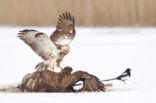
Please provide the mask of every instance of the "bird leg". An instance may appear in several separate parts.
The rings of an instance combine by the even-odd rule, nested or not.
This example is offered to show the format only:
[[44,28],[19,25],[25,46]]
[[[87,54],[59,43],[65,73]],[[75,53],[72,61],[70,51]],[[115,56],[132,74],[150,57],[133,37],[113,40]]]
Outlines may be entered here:
[[51,59],[50,61],[49,59],[49,64],[51,65],[49,65],[53,72],[54,70],[54,68],[56,64],[56,60],[55,59]]
[[62,72],[63,69],[60,65],[62,61],[62,59],[58,59],[60,60],[57,60],[57,68],[58,66],[61,70]]
[[121,81],[125,84],[127,83],[125,81]]

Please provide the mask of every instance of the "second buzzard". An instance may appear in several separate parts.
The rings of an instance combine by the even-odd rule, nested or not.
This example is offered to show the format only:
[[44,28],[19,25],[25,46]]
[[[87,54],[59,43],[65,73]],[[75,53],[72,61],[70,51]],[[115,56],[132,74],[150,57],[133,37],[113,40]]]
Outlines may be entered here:
[[69,53],[70,49],[69,45],[74,38],[75,36],[75,22],[74,17],[68,12],[62,13],[64,14],[59,15],[59,18],[57,24],[56,29],[49,38],[45,33],[40,32],[36,30],[30,30],[26,29],[19,32],[18,37],[22,40],[28,45],[31,47],[34,52],[38,54],[41,58],[46,60],[36,65],[36,69],[40,70],[38,71],[43,71],[43,70],[48,68],[49,66],[54,72],[54,68],[56,64],[59,68],[63,69],[60,65],[63,58],[63,57]]

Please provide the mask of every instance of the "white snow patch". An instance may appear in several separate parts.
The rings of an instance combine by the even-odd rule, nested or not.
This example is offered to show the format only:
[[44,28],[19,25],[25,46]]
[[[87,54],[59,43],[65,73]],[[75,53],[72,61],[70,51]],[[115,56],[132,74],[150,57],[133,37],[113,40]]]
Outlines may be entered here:
[[[101,79],[108,79],[119,75],[127,68],[131,68],[132,75],[130,79],[126,81],[126,85],[119,81],[112,81],[114,86],[105,92],[95,93],[80,93],[76,94],[72,93],[0,93],[1,102],[4,103],[12,102],[19,103],[29,103],[36,102],[40,103],[47,102],[52,102],[63,103],[67,102],[82,103],[86,102],[93,103],[103,102],[112,103],[116,102],[125,103],[156,103],[156,74],[155,76],[156,68],[156,28],[105,28],[101,27],[97,28],[92,28],[78,27],[74,41],[70,44],[71,50],[69,54],[65,57],[63,61],[62,66],[69,66],[73,67],[74,71],[79,70],[83,70],[95,75]],[[25,29],[36,29],[39,31],[47,33],[49,35],[53,32],[55,28],[49,27],[0,27],[0,48],[1,46],[0,55],[0,85],[15,83],[19,83],[24,75],[31,72],[34,72],[34,68],[37,63],[43,61],[40,57],[33,52],[27,45],[17,38],[18,31]]]

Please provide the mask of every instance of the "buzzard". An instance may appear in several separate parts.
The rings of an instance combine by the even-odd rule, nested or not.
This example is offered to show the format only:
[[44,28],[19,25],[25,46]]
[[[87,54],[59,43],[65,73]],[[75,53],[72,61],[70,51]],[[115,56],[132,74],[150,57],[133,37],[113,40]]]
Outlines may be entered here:
[[49,38],[45,33],[34,30],[30,30],[26,29],[19,32],[18,37],[22,40],[28,45],[32,48],[32,50],[40,56],[44,61],[37,64],[35,68],[40,71],[42,71],[48,68],[49,66],[54,72],[54,68],[56,64],[57,66],[58,67],[62,69],[60,70],[64,69],[60,66],[62,60],[66,54],[67,55],[69,53],[70,49],[69,45],[74,38],[75,36],[75,21],[73,16],[71,16],[70,12],[65,12],[60,15],[59,16],[57,24],[56,29],[51,35]]
[[73,69],[71,67],[67,66],[62,71],[58,73],[59,72],[54,72],[49,70],[45,70],[42,72],[36,71],[32,73],[30,73],[24,76],[21,83],[17,86],[20,90],[24,92],[24,91],[33,92],[83,92],[85,91],[90,92],[94,92],[105,91],[105,84],[102,83],[96,76],[91,74],[84,71],[78,71],[72,72]]

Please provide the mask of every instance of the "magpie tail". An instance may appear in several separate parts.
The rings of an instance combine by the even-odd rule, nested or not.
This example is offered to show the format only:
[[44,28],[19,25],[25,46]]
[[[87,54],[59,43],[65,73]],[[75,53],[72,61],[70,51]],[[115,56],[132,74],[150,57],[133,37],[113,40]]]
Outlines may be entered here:
[[111,79],[101,80],[100,82],[110,81],[115,80],[118,78],[113,78]]

